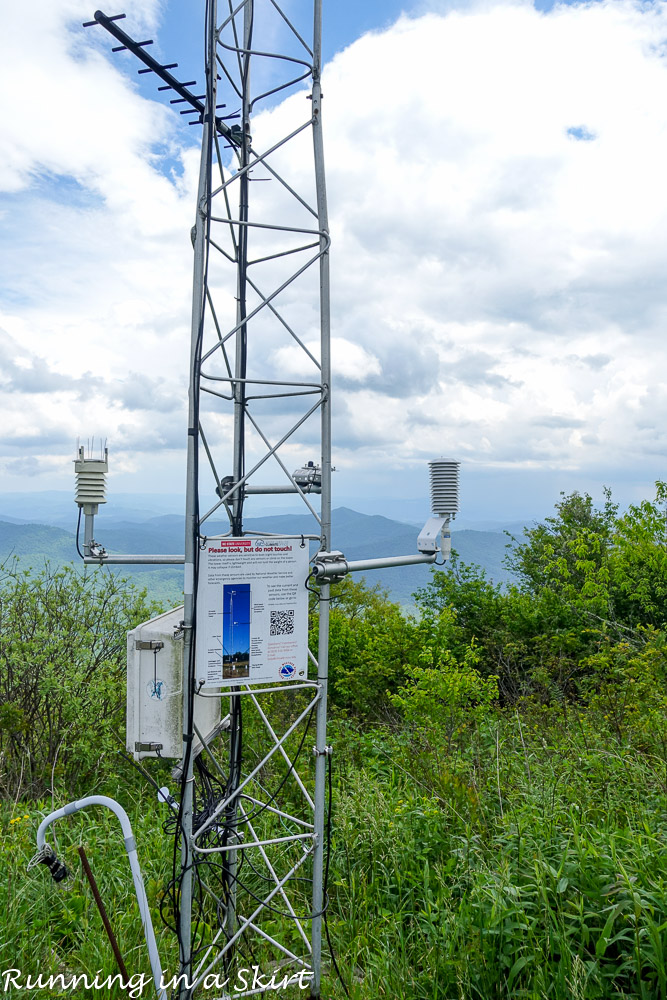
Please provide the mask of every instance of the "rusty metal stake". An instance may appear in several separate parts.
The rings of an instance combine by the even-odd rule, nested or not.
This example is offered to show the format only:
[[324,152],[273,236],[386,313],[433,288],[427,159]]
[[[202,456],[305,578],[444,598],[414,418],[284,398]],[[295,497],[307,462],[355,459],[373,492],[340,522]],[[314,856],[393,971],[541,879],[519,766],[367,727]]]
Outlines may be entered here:
[[86,853],[83,846],[79,846],[78,852],[82,862],[83,868],[89,883],[115,957],[120,971],[123,977],[125,985],[125,990],[129,992],[127,984],[128,984],[130,977],[120,950],[116,937],[112,928],[94,876],[90,867]]

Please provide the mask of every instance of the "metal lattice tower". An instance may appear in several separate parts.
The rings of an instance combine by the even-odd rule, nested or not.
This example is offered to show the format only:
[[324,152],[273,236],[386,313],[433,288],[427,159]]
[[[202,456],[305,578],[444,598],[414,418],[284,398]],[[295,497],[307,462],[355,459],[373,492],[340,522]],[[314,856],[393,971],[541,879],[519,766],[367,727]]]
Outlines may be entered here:
[[[298,498],[312,516],[311,535],[320,550],[330,547],[330,408],[328,235],[321,127],[321,0],[314,3],[314,37],[312,48],[277,3],[246,0],[218,15],[216,0],[208,0],[206,89],[196,222],[193,230],[194,266],[185,551],[185,619],[184,754],[180,826],[182,831],[179,933],[182,969],[196,988],[217,968],[231,973],[235,964],[247,965],[246,939],[261,943],[264,953],[291,971],[312,970],[311,995],[319,996],[323,895],[324,805],[326,776],[327,584],[320,593],[320,646],[311,677],[288,691],[239,685],[222,692],[228,703],[227,767],[221,770],[223,791],[211,815],[202,822],[194,807],[193,710],[198,693],[196,604],[200,548],[220,507],[228,513],[228,535],[242,538],[248,497],[286,492]],[[218,897],[219,926],[207,944],[192,955],[197,942],[192,920],[194,897],[216,893],[203,860],[213,855],[222,863],[225,898]],[[262,149],[253,142],[253,119],[268,98],[284,92],[297,93],[289,102],[301,118]],[[301,486],[289,469],[311,441],[315,427],[321,466],[321,507],[317,510],[310,485]],[[287,741],[303,730],[299,745],[304,750],[307,725],[315,714],[314,777],[298,775],[303,765],[286,751]],[[284,147],[303,143],[309,132],[312,138],[310,178],[291,177]],[[242,734],[242,720],[253,714],[254,757],[249,761]],[[227,106],[239,106],[233,125],[215,119],[221,92]],[[271,779],[283,785],[277,797],[261,780],[277,759],[282,767]],[[287,929],[282,935],[261,925],[277,911]],[[293,703],[286,717],[271,720],[271,708],[276,701]],[[297,376],[280,370],[280,357],[291,358],[298,351]],[[319,352],[307,346],[308,330],[319,326]],[[302,878],[313,879],[309,901],[305,904]],[[222,835],[206,846],[211,829],[222,825]],[[256,873],[252,888],[246,883],[243,866]]]
[[[180,838],[180,863],[171,888],[179,945],[182,998],[196,995],[206,978],[223,970],[236,996],[255,995],[272,987],[251,982],[241,991],[234,972],[261,949],[262,971],[274,969],[274,978],[305,970],[313,998],[319,996],[322,920],[324,909],[325,790],[329,752],[326,739],[329,578],[318,587],[319,645],[304,680],[258,686],[240,683],[215,691],[202,687],[198,641],[201,549],[207,541],[248,536],[244,520],[249,499],[264,495],[290,495],[310,518],[310,528],[298,537],[301,547],[313,543],[314,554],[330,549],[331,497],[330,385],[328,231],[321,126],[321,0],[313,0],[313,20],[306,30],[294,24],[276,0],[242,0],[235,4],[207,0],[205,88],[197,95],[170,72],[176,64],[161,65],[146,52],[151,40],[136,42],[100,10],[89,25],[101,25],[145,64],[141,72],[154,72],[203,131],[193,242],[194,266],[188,420],[185,557],[112,557],[92,541],[92,520],[87,516],[86,561],[185,562],[183,725],[184,754],[179,769],[180,794],[175,827]],[[221,698],[223,722],[214,739],[196,730],[197,698]],[[260,147],[253,137],[253,122],[261,113],[268,140]],[[270,115],[278,96],[281,114]],[[233,596],[229,598],[233,644]],[[315,448],[319,464],[307,462]],[[307,736],[314,717],[316,735]],[[225,527],[215,520],[226,513]],[[243,736],[251,729],[252,745]]]

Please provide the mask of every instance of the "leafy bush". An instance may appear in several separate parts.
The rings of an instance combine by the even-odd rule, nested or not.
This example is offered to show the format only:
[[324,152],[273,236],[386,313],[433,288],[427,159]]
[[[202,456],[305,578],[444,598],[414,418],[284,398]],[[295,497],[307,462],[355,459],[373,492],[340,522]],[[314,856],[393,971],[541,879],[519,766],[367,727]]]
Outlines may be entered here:
[[[390,707],[388,692],[396,691],[405,676],[405,664],[417,661],[418,646],[415,640],[414,623],[403,615],[399,605],[389,600],[386,592],[378,586],[368,587],[364,581],[354,582],[349,576],[332,589],[329,639],[330,701],[338,708],[355,714],[376,717],[382,716]],[[317,635],[317,620],[311,632],[311,647],[316,649]]]
[[659,753],[667,763],[667,651],[665,634],[651,629],[640,629],[632,639],[608,646],[586,659],[584,665],[590,672],[581,685],[590,711],[606,722],[620,742],[631,742],[649,752]]
[[466,648],[459,660],[449,648],[448,639],[455,625],[455,612],[444,610],[421,649],[419,665],[406,666],[406,681],[390,699],[416,731],[428,737],[434,737],[450,751],[469,727],[479,724],[488,716],[491,707],[498,697],[497,677],[493,675],[483,677],[476,668],[480,657],[473,640]]
[[87,788],[105,775],[105,759],[115,745],[112,729],[122,730],[125,710],[125,671],[126,631],[155,612],[141,592],[106,571],[80,575],[71,566],[53,570],[48,565],[37,575],[5,565],[0,588],[0,792],[8,797],[39,797],[56,782],[60,791],[75,792],[84,781]]

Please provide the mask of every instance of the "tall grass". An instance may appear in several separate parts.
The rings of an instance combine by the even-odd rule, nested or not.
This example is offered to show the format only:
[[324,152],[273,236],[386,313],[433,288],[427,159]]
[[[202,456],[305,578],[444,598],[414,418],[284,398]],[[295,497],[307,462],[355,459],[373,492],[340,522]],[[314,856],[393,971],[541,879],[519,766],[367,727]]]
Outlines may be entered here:
[[339,775],[331,923],[342,965],[351,971],[350,995],[358,999],[379,996],[481,1000],[504,997],[549,998],[665,998],[667,994],[667,870],[665,765],[617,745],[610,733],[584,731],[581,726],[526,728],[515,714],[488,721],[455,756],[442,757],[435,747],[382,729],[361,736],[348,730],[338,735],[346,757]]
[[[494,1000],[500,998],[567,1000],[667,1000],[667,802],[664,761],[618,742],[613,733],[576,715],[493,713],[446,754],[436,738],[386,726],[362,729],[348,721],[334,721],[335,775],[329,926],[337,960],[353,1000],[387,997],[421,1000]],[[0,950],[3,966],[37,972],[117,971],[91,896],[79,875],[68,892],[57,888],[42,868],[26,872],[38,823],[51,802],[27,807],[5,805],[0,811],[3,834],[0,854],[7,877],[0,882]],[[85,845],[130,969],[149,972],[127,863],[113,818],[93,810],[67,821],[60,832],[60,852],[78,873],[77,844]],[[160,829],[161,813],[151,794],[133,797],[126,789],[120,792],[132,817],[165,969],[177,971],[176,939],[160,925],[158,895],[169,877],[171,845]],[[345,994],[326,958],[323,997],[340,998]]]

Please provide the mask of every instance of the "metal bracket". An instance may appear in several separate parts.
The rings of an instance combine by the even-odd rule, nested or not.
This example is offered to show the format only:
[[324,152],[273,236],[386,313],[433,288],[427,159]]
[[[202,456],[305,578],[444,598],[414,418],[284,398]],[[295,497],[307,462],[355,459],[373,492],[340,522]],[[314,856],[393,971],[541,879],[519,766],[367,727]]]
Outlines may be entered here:
[[164,643],[159,640],[135,640],[135,649],[140,650],[159,650],[164,647]]
[[[330,551],[321,551],[317,553],[313,565],[313,574],[315,578],[324,577],[326,582],[334,583],[342,581],[349,571],[348,564],[342,552],[337,550]],[[330,572],[326,572],[326,567],[334,565],[339,572],[334,573]]]
[[331,745],[327,745],[323,750],[319,750],[316,746],[313,746],[312,751],[314,756],[332,756],[333,752],[333,748]]

